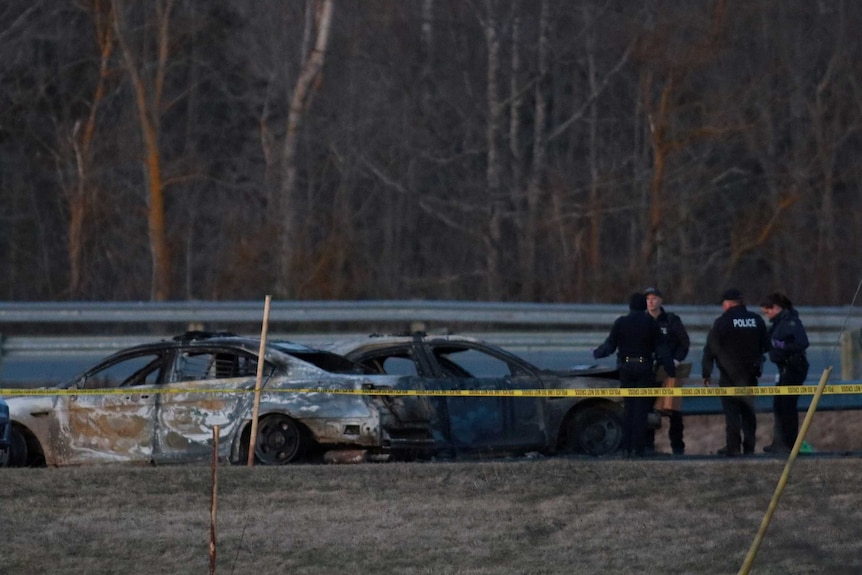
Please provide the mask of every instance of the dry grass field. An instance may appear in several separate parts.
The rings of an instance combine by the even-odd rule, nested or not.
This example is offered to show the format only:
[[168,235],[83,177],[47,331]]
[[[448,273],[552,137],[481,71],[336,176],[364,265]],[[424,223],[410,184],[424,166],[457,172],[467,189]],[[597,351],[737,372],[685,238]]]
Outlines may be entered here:
[[[444,463],[399,463],[344,465],[302,465],[279,468],[219,467],[216,574],[288,573],[293,574],[447,574],[494,575],[578,573],[736,573],[743,562],[784,468],[785,460],[764,455],[746,458],[722,459],[695,455],[639,460],[564,457]],[[210,469],[206,464],[173,467],[30,469],[0,469],[0,574],[203,574],[209,572]],[[757,574],[862,573],[862,508],[858,504],[862,457],[829,455],[799,457],[751,572]],[[715,421],[689,421],[689,452],[714,450]],[[820,448],[828,438],[810,438]]]
[[[818,451],[836,453],[851,451],[862,451],[862,411],[827,411],[816,413],[806,436],[806,441]],[[700,455],[713,454],[718,449],[724,446],[724,415],[712,415],[710,416],[689,416],[684,419],[685,431],[686,453],[692,455]],[[758,414],[758,423],[756,450],[760,453],[763,446],[771,443],[772,439],[773,418],[771,414]],[[656,431],[656,448],[660,451],[670,452],[667,436],[668,421],[665,417],[662,430]],[[806,413],[800,413],[799,418],[801,428]]]

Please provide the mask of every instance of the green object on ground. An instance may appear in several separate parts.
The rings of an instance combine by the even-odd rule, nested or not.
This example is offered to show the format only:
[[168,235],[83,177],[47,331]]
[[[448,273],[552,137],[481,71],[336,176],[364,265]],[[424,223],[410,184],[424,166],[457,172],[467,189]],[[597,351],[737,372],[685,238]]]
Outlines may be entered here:
[[799,453],[804,454],[810,454],[815,452],[814,448],[807,442],[803,441],[799,451]]

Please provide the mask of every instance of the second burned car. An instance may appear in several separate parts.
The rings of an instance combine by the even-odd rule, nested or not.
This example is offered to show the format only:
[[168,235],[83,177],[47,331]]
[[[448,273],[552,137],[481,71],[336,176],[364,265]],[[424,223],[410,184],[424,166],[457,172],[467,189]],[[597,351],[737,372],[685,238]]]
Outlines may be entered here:
[[[612,453],[618,449],[622,438],[621,399],[612,397],[542,396],[510,396],[490,393],[486,396],[465,396],[445,395],[431,398],[434,409],[433,427],[436,440],[441,447],[454,453],[481,452],[516,452],[539,451],[547,453],[571,452],[598,455]],[[469,336],[415,334],[383,336],[375,335],[341,341],[326,347],[382,374],[418,376],[429,389],[493,391],[498,390],[561,390],[618,387],[615,370],[595,369],[556,371],[542,369],[501,348]]]

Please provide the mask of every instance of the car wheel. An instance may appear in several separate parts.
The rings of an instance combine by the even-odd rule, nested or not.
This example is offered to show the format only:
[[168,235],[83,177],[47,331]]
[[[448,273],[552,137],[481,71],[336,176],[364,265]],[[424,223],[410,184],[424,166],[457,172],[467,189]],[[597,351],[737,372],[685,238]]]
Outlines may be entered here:
[[288,417],[281,415],[274,415],[263,418],[259,423],[255,447],[255,456],[258,461],[267,465],[282,465],[298,460],[303,456],[307,447],[304,433],[297,423]]
[[6,464],[10,467],[23,467],[27,465],[28,459],[28,448],[26,439],[22,433],[13,426],[10,436],[10,445]]
[[603,406],[591,406],[580,411],[570,418],[567,432],[566,445],[570,450],[593,455],[604,455],[618,450],[622,440],[622,422],[618,414],[613,409]]

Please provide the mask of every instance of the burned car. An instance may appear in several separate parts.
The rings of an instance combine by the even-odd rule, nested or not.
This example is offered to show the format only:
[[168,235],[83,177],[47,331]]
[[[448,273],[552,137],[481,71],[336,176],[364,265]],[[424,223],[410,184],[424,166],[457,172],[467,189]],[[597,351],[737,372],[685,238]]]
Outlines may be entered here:
[[[490,392],[488,397],[441,396],[433,398],[435,439],[455,452],[497,451],[508,452],[515,451],[570,452],[600,455],[617,451],[622,439],[622,401],[615,397],[579,397],[566,395],[542,397],[494,395]],[[428,388],[447,390],[561,390],[619,387],[618,371],[593,366],[571,371],[554,371],[542,369],[501,348],[475,338],[456,335],[431,335],[417,333],[405,335],[360,337],[323,346],[380,373],[423,377]]]
[[[29,390],[30,395],[7,398],[11,420],[10,466],[72,465],[103,462],[154,463],[212,458],[213,427],[219,426],[219,458],[244,465],[248,458],[261,340],[222,333],[191,332],[169,340],[136,346],[116,353],[58,387]],[[256,462],[263,464],[282,464],[303,460],[305,456],[325,450],[361,450],[384,459],[401,452],[411,453],[433,445],[428,398],[384,396],[353,392],[370,389],[393,390],[411,388],[417,384],[409,378],[375,374],[336,354],[288,342],[267,341],[263,359],[259,413],[254,452]]]

